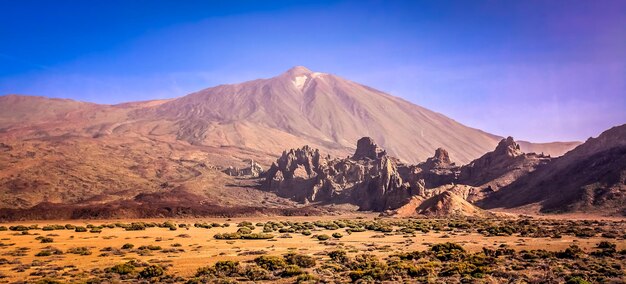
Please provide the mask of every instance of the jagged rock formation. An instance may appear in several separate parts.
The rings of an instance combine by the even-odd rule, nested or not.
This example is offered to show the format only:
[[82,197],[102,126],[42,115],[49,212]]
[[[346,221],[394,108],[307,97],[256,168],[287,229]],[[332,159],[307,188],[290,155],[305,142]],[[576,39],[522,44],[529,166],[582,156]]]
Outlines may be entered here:
[[363,137],[357,141],[357,149],[351,159],[359,160],[367,158],[374,160],[379,159],[386,155],[386,152],[378,147],[370,137]]
[[496,191],[500,188],[509,184],[550,161],[550,157],[541,154],[529,153],[523,153],[520,149],[520,147],[511,136],[499,142],[494,151],[487,153],[479,158],[460,168],[460,172],[457,183],[480,187],[484,189],[488,194],[491,191]]
[[315,202],[350,203],[358,205],[361,210],[371,210],[380,211],[391,208],[396,208],[402,204],[413,194],[408,183],[404,182],[397,169],[398,161],[391,157],[377,147],[370,138],[365,137],[359,140],[355,153],[351,158],[339,159],[330,159],[330,157],[322,157],[317,149],[313,149],[308,146],[283,152],[281,156],[270,168],[267,173],[264,187],[275,192],[280,196],[292,198],[301,202]]
[[445,184],[449,184],[457,182],[458,176],[460,171],[458,166],[451,162],[448,152],[442,148],[438,148],[435,152],[434,156],[429,158],[424,162],[414,166],[409,166],[409,178],[408,178],[412,185],[417,185],[420,180],[424,188],[434,188]]
[[513,208],[537,205],[542,212],[594,212],[606,214],[619,214],[626,215],[626,124],[614,127],[604,132],[596,138],[591,138],[578,147],[526,176],[518,179],[483,201],[480,205],[488,208]]
[[[356,151],[352,157],[341,159],[331,159],[329,155],[323,158],[319,151],[308,146],[283,152],[281,156],[270,168],[265,177],[264,188],[275,192],[280,196],[290,198],[299,202],[348,203],[358,205],[361,210],[370,210],[381,211],[397,209],[400,215],[414,214],[421,203],[436,197],[446,202],[450,200],[456,202],[458,198],[471,202],[479,201],[495,191],[498,187],[509,184],[513,180],[528,173],[550,159],[541,155],[522,153],[518,144],[510,137],[501,141],[493,152],[490,152],[462,167],[456,166],[451,160],[447,151],[441,148],[436,149],[434,156],[417,165],[405,165],[395,158],[389,156],[368,137],[358,139]],[[449,207],[467,216],[479,214],[465,204],[456,204]],[[422,208],[426,214],[436,214],[429,211],[444,212],[439,209],[426,210]],[[453,194],[452,199],[447,193]]]
[[252,159],[250,159],[249,166],[244,168],[242,168],[230,166],[224,170],[222,171],[225,173],[230,176],[247,177],[258,177],[263,173],[263,169],[261,165],[257,163]]

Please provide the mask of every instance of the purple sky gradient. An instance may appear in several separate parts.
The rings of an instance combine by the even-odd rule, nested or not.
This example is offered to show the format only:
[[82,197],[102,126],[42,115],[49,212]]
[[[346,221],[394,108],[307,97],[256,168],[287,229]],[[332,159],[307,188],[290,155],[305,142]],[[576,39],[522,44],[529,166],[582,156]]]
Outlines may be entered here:
[[14,93],[68,98],[101,103],[108,103],[176,97],[214,85],[275,76],[295,65],[303,65],[315,71],[333,73],[395,95],[453,118],[462,123],[496,134],[536,142],[583,140],[615,125],[626,123],[626,1],[371,1],[290,1],[267,4],[261,2],[161,1],[0,1],[0,78],[0,94]]

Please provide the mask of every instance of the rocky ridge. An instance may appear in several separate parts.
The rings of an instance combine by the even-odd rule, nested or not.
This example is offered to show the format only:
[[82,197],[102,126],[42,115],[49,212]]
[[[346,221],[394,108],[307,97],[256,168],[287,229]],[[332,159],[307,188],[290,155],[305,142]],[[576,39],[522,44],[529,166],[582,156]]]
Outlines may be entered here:
[[583,212],[626,215],[626,124],[606,130],[596,138],[591,138],[571,151],[531,173],[516,180],[480,203],[487,208],[515,208],[531,206],[538,206],[541,212]]
[[[551,159],[540,155],[522,153],[519,147],[511,137],[502,140],[493,152],[488,153],[465,166],[460,167],[451,162],[448,152],[440,147],[436,150],[434,156],[417,165],[405,165],[395,158],[390,156],[369,137],[358,139],[356,152],[350,157],[333,159],[329,156],[322,156],[319,151],[308,146],[283,152],[281,156],[267,171],[262,187],[281,196],[305,203],[313,202],[326,203],[348,203],[358,205],[360,210],[372,210],[377,211],[394,210],[411,203],[417,204],[444,194],[451,193],[456,197],[473,202],[483,199],[490,193],[495,191],[493,187],[510,183],[509,178],[523,175],[534,170],[536,166]],[[458,207],[470,210],[464,203],[448,207]],[[443,200],[458,200],[445,195]]]

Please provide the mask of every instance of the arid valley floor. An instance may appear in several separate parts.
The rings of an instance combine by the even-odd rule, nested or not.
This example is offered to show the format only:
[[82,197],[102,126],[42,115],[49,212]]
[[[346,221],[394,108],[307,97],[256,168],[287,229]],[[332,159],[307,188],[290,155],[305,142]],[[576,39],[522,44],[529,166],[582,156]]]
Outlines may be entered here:
[[524,283],[587,283],[574,281],[590,278],[594,282],[623,283],[626,264],[626,221],[618,219],[590,221],[546,219],[534,217],[503,217],[496,219],[442,219],[380,218],[373,214],[359,214],[346,217],[331,216],[176,219],[49,221],[33,221],[0,225],[0,283],[28,282],[53,283],[113,283],[131,281],[195,283],[263,281],[275,283],[301,283],[365,281],[386,282],[428,282],[441,283],[460,282],[483,283],[507,282]]

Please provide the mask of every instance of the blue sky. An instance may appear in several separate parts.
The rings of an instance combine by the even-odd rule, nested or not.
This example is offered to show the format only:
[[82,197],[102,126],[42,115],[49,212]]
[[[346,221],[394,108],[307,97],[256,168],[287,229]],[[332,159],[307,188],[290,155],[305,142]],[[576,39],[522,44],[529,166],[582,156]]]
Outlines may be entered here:
[[316,71],[333,73],[387,92],[451,117],[467,125],[500,135],[511,135],[515,138],[540,142],[562,140],[583,140],[615,125],[626,123],[626,1],[304,1],[227,1],[20,1],[0,0],[0,94],[22,94],[69,98],[100,103],[111,103],[176,97],[211,86],[274,76],[296,65],[302,65]]

